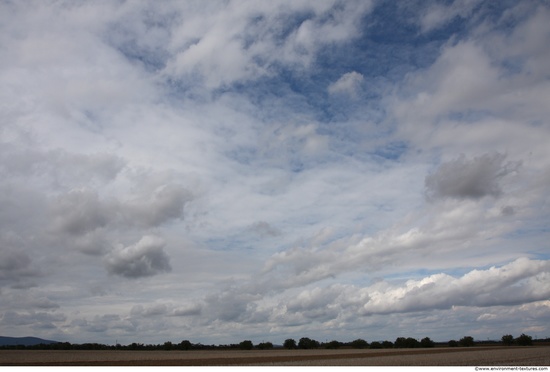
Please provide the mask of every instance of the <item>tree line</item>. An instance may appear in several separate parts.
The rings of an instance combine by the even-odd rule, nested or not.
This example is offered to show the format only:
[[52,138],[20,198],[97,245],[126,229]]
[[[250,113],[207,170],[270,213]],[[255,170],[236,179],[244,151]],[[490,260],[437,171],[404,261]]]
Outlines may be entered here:
[[[162,344],[145,344],[139,343],[108,345],[97,343],[74,344],[66,342],[32,345],[1,345],[0,349],[58,350],[178,350],[212,350],[216,349],[227,350],[235,349],[242,350],[268,350],[276,347],[270,342],[262,342],[255,345],[249,340],[245,340],[237,344],[219,345],[204,345],[200,343],[193,343],[188,340],[184,340],[179,343],[174,343],[167,341]],[[459,340],[451,340],[446,343],[437,343],[426,337],[420,340],[410,337],[398,337],[394,342],[388,341],[373,341],[369,343],[363,339],[359,339],[349,342],[342,342],[334,340],[329,342],[322,342],[306,337],[302,337],[297,341],[291,338],[285,340],[282,347],[286,349],[315,349],[319,348],[332,349],[344,348],[365,349],[412,348],[429,348],[437,346],[462,347],[470,347],[480,344],[487,344],[483,341],[476,341],[470,336],[465,336]],[[511,334],[502,335],[501,341],[489,341],[490,343],[508,346],[532,346],[534,341],[530,335],[523,334],[515,338]],[[549,343],[550,338],[535,341]]]

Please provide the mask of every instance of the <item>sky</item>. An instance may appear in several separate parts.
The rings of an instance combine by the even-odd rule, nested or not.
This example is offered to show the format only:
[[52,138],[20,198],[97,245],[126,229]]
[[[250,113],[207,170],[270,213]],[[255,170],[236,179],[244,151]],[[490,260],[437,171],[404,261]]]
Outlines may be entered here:
[[505,334],[550,338],[550,4],[544,0],[506,1],[248,1],[20,1],[0,0],[0,317],[1,336],[33,336],[74,343],[179,343],[228,344],[248,340],[281,344],[285,339],[307,337],[321,341],[386,340],[409,337],[447,341],[469,335],[478,340],[499,339]]

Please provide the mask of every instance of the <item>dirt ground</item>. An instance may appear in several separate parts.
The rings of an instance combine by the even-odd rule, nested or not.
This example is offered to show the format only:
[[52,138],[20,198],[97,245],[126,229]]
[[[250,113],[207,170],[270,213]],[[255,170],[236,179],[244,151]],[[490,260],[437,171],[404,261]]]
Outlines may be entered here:
[[532,347],[481,347],[459,348],[407,349],[360,350],[352,349],[328,350],[324,349],[310,350],[260,350],[240,351],[236,350],[226,351],[217,350],[207,351],[87,351],[73,350],[69,351],[33,350],[0,350],[0,366],[175,366],[286,366],[454,366],[550,366],[550,346],[536,346]]

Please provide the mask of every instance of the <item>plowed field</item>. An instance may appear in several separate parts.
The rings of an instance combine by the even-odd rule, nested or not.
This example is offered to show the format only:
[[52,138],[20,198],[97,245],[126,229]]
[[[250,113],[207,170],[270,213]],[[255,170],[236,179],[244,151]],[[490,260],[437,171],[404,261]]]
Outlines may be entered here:
[[406,349],[362,350],[352,349],[328,350],[323,349],[311,350],[283,350],[279,349],[264,351],[257,350],[243,351],[223,351],[219,350],[207,351],[88,351],[4,350],[0,351],[0,365],[5,366],[134,366],[226,366],[235,365],[278,366],[286,365],[297,366],[550,366],[550,346],[545,346],[533,347],[482,347],[460,348]]

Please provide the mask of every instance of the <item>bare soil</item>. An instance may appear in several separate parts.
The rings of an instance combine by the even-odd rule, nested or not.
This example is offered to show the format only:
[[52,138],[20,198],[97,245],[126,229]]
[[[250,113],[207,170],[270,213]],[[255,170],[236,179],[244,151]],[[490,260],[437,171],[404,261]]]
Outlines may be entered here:
[[350,349],[328,350],[324,349],[310,350],[260,350],[240,351],[236,350],[226,351],[217,350],[207,351],[132,351],[30,350],[0,350],[0,366],[228,366],[232,365],[267,366],[440,366],[550,366],[550,346],[535,346],[531,347],[482,347],[458,348],[358,350]]

